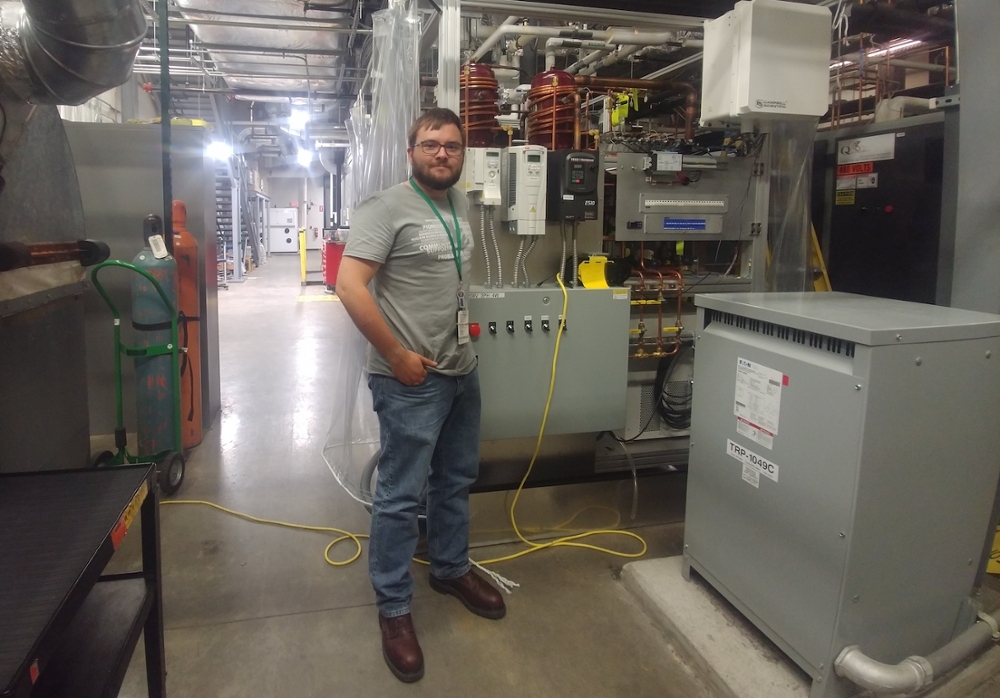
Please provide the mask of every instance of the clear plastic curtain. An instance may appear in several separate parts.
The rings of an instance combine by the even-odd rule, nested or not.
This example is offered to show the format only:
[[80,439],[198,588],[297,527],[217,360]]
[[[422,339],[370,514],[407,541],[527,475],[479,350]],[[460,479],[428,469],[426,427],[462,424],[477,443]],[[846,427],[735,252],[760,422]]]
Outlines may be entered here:
[[[367,112],[363,97],[352,107],[348,125],[350,144],[352,190],[349,194],[353,207],[375,193],[406,180],[409,175],[406,135],[409,127],[419,114],[419,61],[420,18],[413,0],[390,3],[390,7],[373,15],[374,46],[371,69],[371,110]],[[368,343],[352,324],[346,334],[337,372],[338,380],[332,392],[332,420],[324,450],[324,458],[331,471],[347,492],[362,503],[371,504],[371,478],[379,445],[379,430],[367,384],[365,364]]]
[[768,136],[772,163],[770,181],[768,238],[771,252],[771,260],[767,274],[767,289],[773,291],[812,291],[812,275],[809,258],[811,239],[811,186],[815,135],[818,120],[809,119],[773,123]]

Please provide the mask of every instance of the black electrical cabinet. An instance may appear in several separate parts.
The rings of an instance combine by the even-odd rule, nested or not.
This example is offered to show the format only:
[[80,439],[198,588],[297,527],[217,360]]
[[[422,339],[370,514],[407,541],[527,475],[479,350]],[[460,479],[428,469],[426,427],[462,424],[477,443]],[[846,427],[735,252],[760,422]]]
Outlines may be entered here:
[[597,220],[598,155],[595,151],[554,150],[547,153],[547,195],[546,218],[549,222]]
[[911,120],[904,120],[826,134],[817,143],[814,174],[813,211],[823,238],[830,281],[834,290],[923,303],[936,303],[940,240],[945,133],[943,120],[912,124]]

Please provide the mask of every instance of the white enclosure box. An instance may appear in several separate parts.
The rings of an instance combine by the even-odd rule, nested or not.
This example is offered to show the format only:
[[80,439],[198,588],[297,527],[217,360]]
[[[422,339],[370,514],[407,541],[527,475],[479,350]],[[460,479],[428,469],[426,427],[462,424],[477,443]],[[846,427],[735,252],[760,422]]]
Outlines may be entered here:
[[499,206],[501,202],[501,162],[502,148],[467,148],[463,173],[465,181],[465,190],[467,194],[471,194],[475,204],[490,206]]
[[828,8],[778,0],[742,0],[731,12],[705,24],[704,67],[701,124],[708,126],[731,122],[822,116],[828,110],[831,36],[831,14]]
[[501,159],[501,178],[503,205],[501,209],[501,218],[512,232],[518,235],[533,236],[545,234],[546,208],[547,152],[544,147],[535,145],[523,145],[509,147],[503,151],[504,155]]
[[298,229],[298,218],[299,210],[296,208],[272,208],[268,210],[268,226],[274,228],[281,228],[288,227]]

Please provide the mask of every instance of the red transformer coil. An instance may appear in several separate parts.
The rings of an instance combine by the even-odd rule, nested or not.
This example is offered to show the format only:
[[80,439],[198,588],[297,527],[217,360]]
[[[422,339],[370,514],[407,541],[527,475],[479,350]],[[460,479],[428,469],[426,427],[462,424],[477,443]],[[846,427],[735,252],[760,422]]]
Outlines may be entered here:
[[488,65],[472,63],[463,67],[460,76],[461,116],[468,147],[489,147],[495,145],[497,134],[500,129],[495,117],[499,114],[498,97],[498,84],[493,70]]
[[574,76],[563,71],[548,70],[534,77],[528,96],[527,137],[530,144],[543,146],[550,150],[573,149],[580,149],[579,95]]

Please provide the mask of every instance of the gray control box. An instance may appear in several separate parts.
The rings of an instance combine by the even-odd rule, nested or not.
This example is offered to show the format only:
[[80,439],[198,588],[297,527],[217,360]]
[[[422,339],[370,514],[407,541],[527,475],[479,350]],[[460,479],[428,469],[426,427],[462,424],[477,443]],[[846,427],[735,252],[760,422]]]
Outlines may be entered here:
[[[472,340],[479,359],[479,371],[482,393],[482,440],[534,437],[538,434],[549,387],[553,355],[563,304],[563,294],[557,285],[538,288],[500,289],[471,288],[469,304],[470,322],[479,324],[480,335]],[[625,426],[630,304],[629,290],[621,288],[610,289],[569,289],[568,317],[560,346],[556,385],[545,433],[550,435],[592,432],[620,429]]]
[[1000,316],[841,293],[700,294],[685,532],[685,572],[693,567],[814,679],[811,698],[844,698],[858,689],[834,674],[834,662],[845,646],[858,644],[869,657],[892,665],[911,655],[926,656],[946,643],[969,622],[967,602],[986,540],[1000,467]]
[[729,240],[750,240],[753,223],[760,223],[755,214],[756,189],[762,178],[753,175],[755,158],[743,157],[720,158],[717,169],[692,169],[682,185],[672,170],[678,163],[667,158],[674,153],[618,153],[617,158],[616,240],[640,241],[704,239]]

